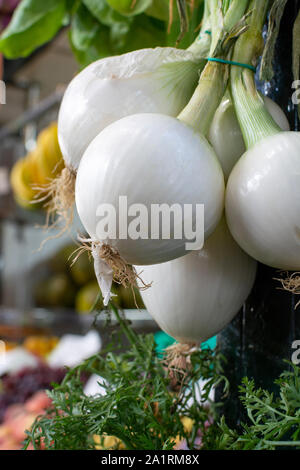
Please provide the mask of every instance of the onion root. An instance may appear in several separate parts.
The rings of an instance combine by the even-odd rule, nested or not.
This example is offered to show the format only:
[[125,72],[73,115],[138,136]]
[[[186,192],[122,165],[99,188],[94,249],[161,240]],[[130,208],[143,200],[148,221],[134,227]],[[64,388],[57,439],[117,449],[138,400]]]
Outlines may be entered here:
[[[300,295],[300,272],[294,272],[294,273],[284,279],[283,278],[279,279],[274,279],[281,283],[283,289],[291,293],[296,295]],[[300,304],[300,300],[295,304],[295,310]]]
[[[144,290],[150,287],[152,284],[146,284],[141,277],[140,273],[136,271],[135,267],[129,264],[123,259],[115,248],[107,244],[89,239],[85,239],[81,237],[77,237],[81,243],[81,246],[75,250],[72,256],[75,255],[73,259],[72,265],[76,262],[82,253],[88,251],[94,258],[99,259],[107,265],[112,270],[112,279],[117,283],[122,285],[123,287],[132,289],[134,299],[137,310],[138,308],[134,291],[134,287],[137,287],[137,280],[141,281],[140,282],[139,290]],[[102,274],[97,272],[96,265],[95,266],[95,272],[100,288]]]
[[197,350],[200,345],[192,341],[191,343],[177,343],[166,348],[164,361],[167,366],[168,372],[171,382],[173,388],[180,388],[184,384],[185,380],[192,368],[191,358],[191,354]]
[[75,183],[76,175],[74,171],[66,167],[62,171],[58,177],[50,181],[49,184],[41,186],[36,186],[34,189],[38,191],[37,197],[34,200],[35,203],[44,202],[44,207],[47,212],[45,225],[42,228],[46,230],[58,228],[62,223],[64,225],[57,235],[51,236],[43,241],[42,245],[50,239],[58,238],[66,232],[71,226],[73,221],[74,213],[75,187]]

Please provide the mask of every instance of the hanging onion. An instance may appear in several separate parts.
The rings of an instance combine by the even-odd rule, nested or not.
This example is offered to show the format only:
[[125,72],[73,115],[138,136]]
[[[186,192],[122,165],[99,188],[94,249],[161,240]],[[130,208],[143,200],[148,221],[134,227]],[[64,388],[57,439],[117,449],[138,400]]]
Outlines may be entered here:
[[[125,222],[126,234],[121,236],[117,231],[107,232],[107,225],[112,227],[115,217],[118,221],[125,216],[119,208],[120,197],[126,196],[127,207],[144,206],[147,221],[154,205],[164,205],[170,208],[176,205],[184,216],[180,224],[181,229],[183,220],[188,220],[192,223],[194,231],[197,218],[197,205],[204,204],[204,224],[196,229],[204,232],[204,238],[210,235],[217,226],[223,210],[224,180],[222,169],[212,148],[204,137],[223,95],[227,83],[226,76],[227,65],[210,63],[205,67],[197,87],[189,103],[177,118],[155,113],[137,114],[123,118],[106,127],[90,144],[81,160],[77,175],[75,195],[77,210],[84,227],[90,237],[98,281],[104,296],[104,302],[108,302],[113,274],[118,272],[119,283],[132,276],[125,265],[132,264],[151,264],[164,262],[184,255],[187,251],[186,244],[189,241],[184,230],[177,236],[178,223],[171,217],[169,234],[163,236],[161,229],[153,238],[152,234],[153,222],[145,228],[146,235],[129,236],[129,221]],[[108,204],[115,209],[107,216],[106,224],[99,223],[99,208],[104,204]],[[183,212],[186,203],[190,205],[191,211],[187,217]]]
[[[216,112],[209,132],[208,139],[213,146],[220,161],[226,180],[227,180],[235,164],[244,152],[246,149],[241,129],[237,119],[233,104],[230,96],[226,95],[225,96]],[[282,130],[286,131],[290,130],[288,121],[282,109],[272,100],[268,97],[263,97],[265,105],[275,121]]]
[[[59,142],[64,158],[66,166],[76,172],[80,160],[89,143],[109,124],[125,116],[141,112],[159,113],[176,116],[188,102],[197,83],[200,65],[196,55],[188,51],[179,50],[169,47],[164,48],[160,47],[153,49],[144,49],[117,56],[102,59],[89,65],[72,80],[66,91],[59,111],[58,128]],[[201,45],[202,41],[199,47],[200,51],[204,50]],[[198,49],[198,42],[193,50]]]
[[[184,236],[180,239],[163,239],[161,235],[159,239],[121,239],[114,233],[108,237],[106,224],[99,224],[99,207],[104,203],[116,208],[117,221],[120,217],[119,204],[119,196],[127,196],[128,207],[142,203],[151,215],[151,204],[166,204],[170,207],[174,204],[190,204],[194,207],[190,217],[195,218],[195,204],[204,204],[205,212],[205,238],[212,232],[218,223],[221,216],[223,205],[224,185],[223,174],[217,159],[211,147],[203,137],[178,119],[163,115],[146,113],[126,117],[105,128],[92,142],[84,154],[77,173],[75,194],[77,211],[84,227],[92,239],[111,245],[129,264],[149,264],[160,263],[186,254],[185,244],[188,240]],[[176,229],[171,219],[171,234]],[[108,219],[107,224],[113,226],[113,219]]]
[[[255,88],[254,75],[250,70],[234,67],[231,73],[231,88],[238,119],[242,130],[246,145],[247,151],[236,164],[228,180],[226,200],[226,212],[228,224],[233,237],[248,254],[261,262],[273,267],[281,269],[291,270],[300,268],[300,134],[296,132],[283,132],[265,108],[263,100]],[[266,5],[258,3],[249,30],[237,41],[234,53],[234,60],[238,61],[245,60],[245,53],[248,63],[257,55],[258,39],[257,29],[261,14],[260,10],[266,10]]]
[[148,283],[152,283],[150,288],[141,292],[143,300],[148,311],[162,329],[167,333],[182,343],[201,343],[219,332],[222,328],[227,325],[239,310],[249,294],[254,282],[256,270],[256,262],[243,252],[232,237],[223,219],[216,230],[206,241],[202,250],[191,253],[181,258],[165,263],[157,265],[138,267],[142,274],[143,279]]
[[300,270],[300,264],[300,136],[297,132],[284,132],[262,139],[247,151],[236,165],[231,174],[227,185],[226,208],[227,219],[231,232],[236,240],[245,251],[253,257],[263,263],[276,268],[288,270]]
[[58,120],[58,132],[59,142],[65,162],[65,167],[59,176],[44,188],[43,196],[50,199],[51,203],[48,208],[48,214],[58,214],[58,220],[63,222],[65,226],[62,232],[71,225],[73,218],[74,195],[76,172],[83,153],[95,136],[108,125],[124,116],[140,112],[158,112],[175,116],[187,103],[196,85],[199,72],[204,66],[205,62],[199,58],[205,55],[210,44],[207,35],[203,35],[190,46],[190,51],[185,51],[169,48],[143,49],[119,56],[102,59],[91,64],[75,77],[68,86],[61,104]]

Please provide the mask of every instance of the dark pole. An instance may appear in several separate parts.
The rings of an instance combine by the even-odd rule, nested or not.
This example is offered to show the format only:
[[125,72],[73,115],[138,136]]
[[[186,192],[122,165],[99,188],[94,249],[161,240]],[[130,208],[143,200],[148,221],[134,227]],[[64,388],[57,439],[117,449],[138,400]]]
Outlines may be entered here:
[[[225,415],[226,421],[230,426],[235,427],[242,421],[246,421],[246,416],[238,396],[238,388],[244,375],[254,379],[257,386],[274,391],[273,382],[287,366],[283,359],[290,360],[293,352],[292,347],[293,340],[300,339],[300,308],[295,310],[296,297],[280,289],[280,284],[274,279],[279,277],[278,271],[260,264],[258,268],[257,276],[253,291],[239,314],[233,321],[218,337],[218,344],[221,351],[228,361],[224,366],[226,375],[230,382],[230,393],[224,402],[221,412]],[[291,88],[293,82],[292,67],[292,28],[300,7],[300,0],[288,0],[281,23],[280,31],[276,47],[274,62],[275,75],[271,82],[260,85],[261,90],[277,102],[284,110],[290,122],[291,130],[299,130],[299,121],[296,107],[292,102],[292,95],[295,90]],[[217,400],[221,400],[221,390],[217,389]]]

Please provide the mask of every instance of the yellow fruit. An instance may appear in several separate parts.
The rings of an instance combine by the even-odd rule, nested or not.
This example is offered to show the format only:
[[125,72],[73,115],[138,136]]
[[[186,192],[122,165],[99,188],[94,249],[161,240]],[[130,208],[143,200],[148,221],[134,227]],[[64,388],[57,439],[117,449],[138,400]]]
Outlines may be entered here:
[[27,155],[26,159],[28,160],[28,164],[30,167],[30,171],[32,176],[32,180],[34,181],[36,186],[41,188],[45,185],[49,183],[49,180],[44,177],[40,170],[38,162],[39,156],[39,150],[37,147],[36,149]]
[[36,158],[39,173],[44,180],[49,183],[51,179],[55,179],[57,175],[59,175],[64,167],[64,162],[58,141],[57,128],[57,123],[52,123],[49,127],[43,130],[39,135],[37,141],[37,146],[36,150],[37,156],[37,160]]
[[120,285],[119,290],[119,295],[121,300],[121,304],[122,308],[126,309],[130,309],[145,308],[139,291],[138,289],[134,287],[134,295],[132,289],[129,287],[126,288]]
[[104,435],[101,436],[95,435],[93,437],[95,444],[95,448],[98,450],[106,450],[110,449],[119,450],[126,449],[126,448],[123,442],[118,438],[114,436]]
[[[79,290],[76,296],[75,303],[75,307],[77,312],[82,314],[89,313],[96,301],[100,291],[97,281],[92,281],[87,284]],[[103,303],[100,301],[96,308],[103,308]]]
[[[72,266],[70,267],[71,261],[69,261],[70,270],[70,274],[73,280],[76,284],[80,286],[84,285],[90,281],[95,280],[94,266],[92,259],[90,259],[88,252],[83,252]],[[75,246],[73,252],[76,248]]]
[[17,161],[13,167],[11,173],[10,179],[12,188],[16,199],[19,204],[24,207],[29,208],[37,208],[37,204],[33,203],[35,197],[38,192],[32,187],[36,184],[32,178],[30,162],[26,157]]
[[194,420],[188,417],[181,417],[180,419],[183,426],[184,430],[187,434],[190,434],[192,432],[194,424]]
[[39,356],[45,356],[51,352],[56,346],[60,340],[56,337],[34,336],[29,336],[24,340],[23,344],[24,348],[30,352]]
[[73,255],[75,251],[78,247],[76,244],[72,243],[65,245],[61,248],[50,258],[49,262],[49,266],[52,271],[57,273],[61,272],[70,274],[69,273],[71,263],[72,265],[73,258],[72,254]]
[[75,294],[75,290],[73,285],[66,274],[60,273],[62,274],[56,274],[45,281],[38,283],[35,287],[35,291],[34,296],[36,305],[43,307],[47,306],[50,307],[73,307],[74,303]]

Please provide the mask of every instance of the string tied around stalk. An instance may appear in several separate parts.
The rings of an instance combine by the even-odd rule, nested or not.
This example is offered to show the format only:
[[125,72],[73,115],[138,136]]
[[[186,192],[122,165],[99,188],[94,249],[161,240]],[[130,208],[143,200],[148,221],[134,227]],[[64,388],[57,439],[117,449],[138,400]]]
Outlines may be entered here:
[[255,73],[256,71],[256,67],[252,66],[252,65],[235,61],[213,57],[207,57],[206,59],[207,61],[216,62],[220,63],[225,64],[246,68],[250,70]]

